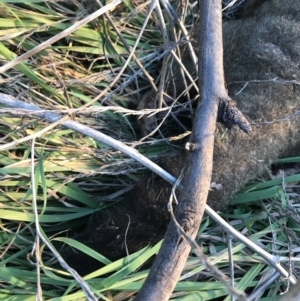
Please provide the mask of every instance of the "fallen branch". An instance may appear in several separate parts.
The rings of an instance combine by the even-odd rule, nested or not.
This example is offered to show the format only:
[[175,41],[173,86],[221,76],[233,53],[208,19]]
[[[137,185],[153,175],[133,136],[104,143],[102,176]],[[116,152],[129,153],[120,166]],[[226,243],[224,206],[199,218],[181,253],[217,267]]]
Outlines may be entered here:
[[[236,124],[247,133],[251,130],[250,125],[229,97],[225,88],[223,65],[222,26],[221,0],[202,0],[200,9],[201,13],[201,30],[198,44],[201,48],[199,54],[199,85],[202,98],[201,102],[197,109],[195,122],[190,141],[186,147],[188,151],[187,170],[185,174],[184,189],[181,195],[175,216],[181,228],[185,231],[186,235],[194,239],[198,231],[201,222],[205,207],[211,180],[215,131],[217,118],[229,128]],[[185,240],[172,219],[169,225],[162,246],[145,282],[135,300],[140,301],[168,300],[179,278],[191,248],[189,242]]]

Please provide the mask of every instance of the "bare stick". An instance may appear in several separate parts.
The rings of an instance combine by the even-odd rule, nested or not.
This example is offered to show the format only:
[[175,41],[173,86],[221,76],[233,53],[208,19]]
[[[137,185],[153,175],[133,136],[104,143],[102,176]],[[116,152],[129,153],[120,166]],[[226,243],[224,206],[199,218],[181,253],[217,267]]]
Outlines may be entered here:
[[[176,213],[176,219],[181,227],[187,235],[194,239],[196,235],[201,222],[205,207],[212,174],[212,167],[214,143],[214,137],[217,117],[226,121],[228,116],[223,115],[224,111],[218,113],[218,107],[221,102],[222,106],[228,98],[225,88],[223,66],[222,26],[221,5],[221,0],[202,0],[200,9],[201,13],[201,28],[199,40],[199,45],[202,47],[199,54],[199,85],[202,97],[201,103],[197,109],[195,122],[193,132],[188,147],[189,152],[188,156],[186,177],[184,185],[184,189],[180,197],[179,203]],[[171,221],[167,230],[162,246],[145,282],[135,300],[140,301],[168,300],[179,278],[191,248],[189,243],[183,238],[173,221]]]

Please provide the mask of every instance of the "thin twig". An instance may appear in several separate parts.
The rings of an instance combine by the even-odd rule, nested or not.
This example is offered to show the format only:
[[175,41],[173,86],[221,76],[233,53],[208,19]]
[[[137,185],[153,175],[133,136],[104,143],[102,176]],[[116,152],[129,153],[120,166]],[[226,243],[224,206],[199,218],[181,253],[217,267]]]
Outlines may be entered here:
[[[162,66],[160,74],[160,83],[158,89],[158,94],[157,96],[159,101],[158,102],[158,108],[162,108],[164,102],[163,95],[163,94],[165,90],[165,82],[168,66],[169,55],[167,55],[163,57],[163,59]],[[167,30],[162,11],[160,5],[159,0],[156,0],[156,11],[158,18],[161,32],[163,39],[163,44],[164,50],[168,49],[170,43],[168,35]]]
[[127,240],[127,236],[131,221],[130,216],[127,214],[129,220],[127,225],[125,233],[124,242],[126,252],[127,258],[129,258],[129,254],[130,256],[127,245],[127,241],[125,240]]
[[41,301],[44,299],[43,298],[40,275],[40,254],[39,250],[40,250],[39,229],[39,219],[37,207],[36,189],[35,182],[35,171],[34,173],[35,163],[34,165],[35,160],[34,155],[35,157],[35,138],[32,139],[31,148],[31,180],[32,200],[33,208],[35,219],[36,237],[32,252],[35,252],[36,256],[36,260],[37,280],[37,292],[36,299],[37,301]]
[[[175,184],[176,180],[173,176],[131,147],[104,134],[89,127],[82,125],[79,123],[71,120],[67,120],[62,123],[63,126],[102,142],[118,150],[136,160],[171,184]],[[274,261],[274,256],[268,253],[231,226],[214,211],[210,206],[206,205],[205,210],[208,215],[214,219],[217,223],[221,225],[224,230],[233,236],[239,241],[243,243],[255,252],[257,253],[264,259],[282,275],[290,280],[293,285],[297,282],[294,276],[289,274],[280,264],[280,262],[277,257]],[[61,116],[50,112],[46,113],[37,106],[26,103],[5,94],[0,93],[0,104],[12,108],[24,109],[36,111],[38,117],[46,120],[51,123],[55,122],[61,118]],[[178,188],[183,189],[180,185]],[[39,113],[43,111],[45,113]]]
[[37,300],[43,300],[42,295],[42,291],[40,279],[40,272],[39,259],[40,261],[39,252],[39,237],[45,243],[52,253],[58,260],[62,267],[66,270],[71,274],[82,289],[85,295],[89,301],[96,301],[98,300],[94,295],[86,283],[79,275],[74,269],[70,268],[68,264],[64,260],[53,246],[49,243],[47,239],[45,239],[40,229],[39,218],[37,207],[35,185],[35,179],[34,164],[35,160],[34,156],[35,152],[34,153],[34,148],[35,136],[32,140],[31,161],[31,184],[33,203],[33,207],[35,218],[36,235],[35,246],[34,245],[36,255],[37,275],[37,289],[38,287],[37,296]]
[[[86,108],[79,112],[79,115],[84,115],[99,114],[103,112],[110,111],[117,113],[121,113],[125,116],[133,115],[136,116],[141,116],[147,115],[152,116],[158,113],[168,111],[169,113],[170,107],[174,108],[182,106],[173,102],[172,106],[164,107],[160,109],[153,109],[133,110],[129,109],[119,106],[105,106],[101,107],[97,106],[93,106]],[[33,116],[37,114],[44,113],[48,113],[50,110],[42,110],[42,109],[38,112],[30,110],[22,109],[17,109],[14,111],[4,108],[0,108],[0,115],[6,114],[5,115],[9,114],[15,116]],[[257,123],[251,123],[251,126],[271,125],[276,123],[287,122],[295,118],[300,116],[300,109],[292,114],[282,118],[270,121],[265,121]],[[78,109],[63,109],[61,110],[51,110],[51,112],[61,114],[69,114],[78,113]],[[183,92],[180,96],[181,96],[185,93]],[[194,83],[189,86],[190,88]],[[168,113],[165,114],[168,116]]]
[[[228,257],[229,261],[230,279],[230,284],[233,288],[235,286],[234,266],[232,250],[232,237],[229,233],[227,236],[228,237],[227,241],[228,247]],[[234,295],[231,295],[231,301],[235,301]]]
[[284,80],[276,78],[272,79],[264,80],[256,80],[240,81],[236,81],[227,83],[227,85],[238,84],[243,83],[241,84],[256,83],[266,83],[283,84],[289,84],[300,85],[300,82],[296,80]]

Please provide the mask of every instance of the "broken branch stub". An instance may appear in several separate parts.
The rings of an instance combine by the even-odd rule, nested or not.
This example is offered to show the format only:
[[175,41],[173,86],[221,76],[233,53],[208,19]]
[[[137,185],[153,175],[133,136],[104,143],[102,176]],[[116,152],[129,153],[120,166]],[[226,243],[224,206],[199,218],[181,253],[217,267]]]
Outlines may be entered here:
[[234,124],[238,125],[238,127],[246,133],[250,133],[252,129],[251,130],[251,126],[245,117],[242,113],[237,107],[236,104],[231,98],[227,97],[228,98],[220,98],[219,101],[218,108],[217,121],[222,123],[226,128],[231,129]]

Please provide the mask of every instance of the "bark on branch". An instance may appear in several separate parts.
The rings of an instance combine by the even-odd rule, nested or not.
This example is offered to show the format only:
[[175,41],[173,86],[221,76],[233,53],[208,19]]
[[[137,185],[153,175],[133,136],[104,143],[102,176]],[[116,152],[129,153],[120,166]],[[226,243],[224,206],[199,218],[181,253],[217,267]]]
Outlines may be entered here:
[[[221,0],[200,0],[201,21],[199,41],[199,83],[202,99],[196,111],[196,118],[189,146],[189,151],[187,161],[187,170],[185,174],[184,187],[175,216],[177,220],[187,235],[194,239],[200,225],[205,207],[211,180],[214,142],[214,137],[217,119],[230,128],[234,124],[239,125],[241,129],[248,133],[251,129],[248,122],[236,107],[234,102],[228,97],[224,81],[223,57]],[[179,278],[190,251],[190,245],[180,234],[172,220],[168,228],[161,248],[143,286],[134,301],[163,301],[168,300]]]

